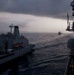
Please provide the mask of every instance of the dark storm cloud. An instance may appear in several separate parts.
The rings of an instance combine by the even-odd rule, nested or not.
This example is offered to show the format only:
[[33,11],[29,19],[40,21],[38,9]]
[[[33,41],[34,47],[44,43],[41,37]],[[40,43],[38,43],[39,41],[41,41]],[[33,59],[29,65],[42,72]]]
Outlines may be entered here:
[[59,17],[64,18],[66,14],[66,13],[71,11],[70,4],[72,0],[0,0],[0,11],[8,12],[17,13],[23,13],[24,15],[24,13],[28,14],[39,15],[43,16],[44,14],[44,16]]

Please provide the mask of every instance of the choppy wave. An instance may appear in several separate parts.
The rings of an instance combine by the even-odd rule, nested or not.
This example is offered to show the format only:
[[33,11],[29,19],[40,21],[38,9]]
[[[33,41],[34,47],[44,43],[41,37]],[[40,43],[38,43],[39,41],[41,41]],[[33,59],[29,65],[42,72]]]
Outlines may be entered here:
[[[61,36],[57,36],[57,35],[53,38],[52,36],[51,40],[47,40],[51,38],[49,36],[48,39],[38,41],[40,40],[36,41],[38,42],[34,41],[36,42],[31,41],[36,44],[35,49],[35,51],[32,58],[32,62],[31,62],[29,67],[25,68],[19,70],[20,74],[25,75],[23,74],[30,75],[64,75],[65,69],[66,69],[66,65],[68,61],[68,58],[70,51],[67,47],[67,42],[70,37],[70,36],[65,35]],[[45,36],[44,34],[44,37],[47,37],[47,35]],[[43,34],[42,37],[40,38],[43,38]]]

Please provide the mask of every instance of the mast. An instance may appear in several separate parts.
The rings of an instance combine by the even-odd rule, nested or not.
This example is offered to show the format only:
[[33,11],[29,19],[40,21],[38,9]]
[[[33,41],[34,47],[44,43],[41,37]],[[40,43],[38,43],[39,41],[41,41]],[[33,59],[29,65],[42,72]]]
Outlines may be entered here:
[[12,28],[14,27],[12,23],[9,27],[10,27],[10,31],[12,34]]
[[67,24],[69,24],[69,14],[67,12]]
[[69,14],[67,12],[67,29],[66,30],[70,31],[70,25],[69,18]]

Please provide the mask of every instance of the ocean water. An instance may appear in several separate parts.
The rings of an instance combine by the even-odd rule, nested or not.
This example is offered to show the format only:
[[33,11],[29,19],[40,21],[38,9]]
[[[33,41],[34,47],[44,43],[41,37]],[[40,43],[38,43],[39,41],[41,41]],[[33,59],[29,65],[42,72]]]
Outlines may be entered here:
[[[23,65],[21,64],[19,65],[18,74],[19,75],[64,75],[66,69],[69,56],[70,52],[70,51],[67,47],[67,42],[70,37],[69,35],[65,34],[59,35],[55,33],[24,33],[26,34],[22,34],[29,39],[29,43],[35,44],[35,48],[34,48],[35,50],[32,55],[31,55],[27,57],[28,59],[28,66],[23,66],[26,64],[24,63],[23,62],[22,60]],[[7,70],[4,74],[1,75],[8,75],[9,70],[8,72]]]

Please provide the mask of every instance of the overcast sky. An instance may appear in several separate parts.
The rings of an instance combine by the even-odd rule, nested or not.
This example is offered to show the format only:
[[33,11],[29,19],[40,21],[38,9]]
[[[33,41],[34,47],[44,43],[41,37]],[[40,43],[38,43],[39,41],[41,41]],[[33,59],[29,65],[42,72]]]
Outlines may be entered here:
[[[61,27],[62,28],[61,31],[63,31],[66,23],[66,14],[69,13],[71,17],[71,8],[70,4],[72,0],[0,0],[0,31],[2,31],[5,26],[5,29],[3,30],[8,30],[7,26],[12,23],[18,25],[22,26],[21,27],[21,31],[23,27],[23,31],[32,32],[53,32],[57,31],[56,32],[60,30]],[[60,26],[60,28],[56,29],[55,28],[57,25],[57,27]],[[58,22],[58,21],[62,23],[59,23],[59,26],[57,22]],[[55,24],[54,22],[56,21],[56,25]],[[61,26],[61,24],[65,24],[63,25]],[[48,28],[50,29],[47,29]]]
[[55,16],[57,17],[60,16],[62,17],[63,16],[68,12],[70,12],[71,7],[70,9],[70,4],[72,0],[0,0],[0,11],[4,11],[5,13],[5,11],[10,12],[17,13],[21,13],[25,14],[23,13],[32,14],[39,15],[48,16],[52,16],[50,17]]

